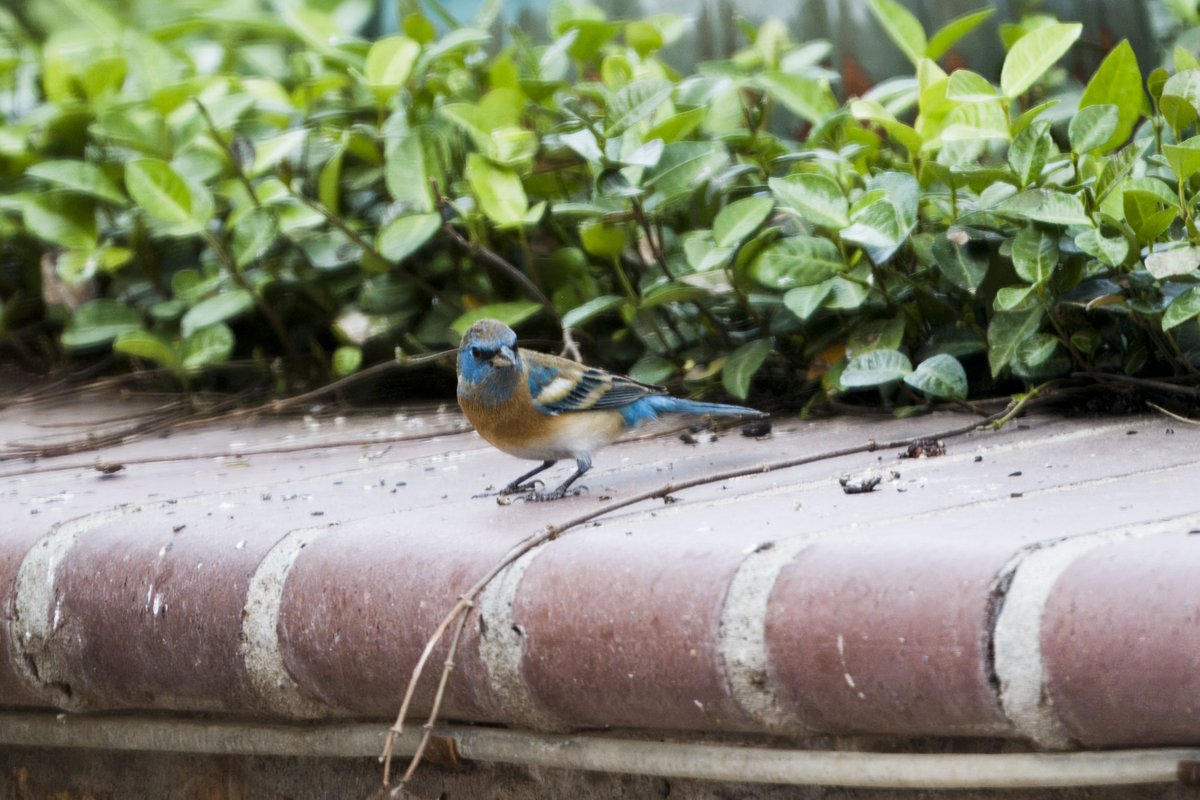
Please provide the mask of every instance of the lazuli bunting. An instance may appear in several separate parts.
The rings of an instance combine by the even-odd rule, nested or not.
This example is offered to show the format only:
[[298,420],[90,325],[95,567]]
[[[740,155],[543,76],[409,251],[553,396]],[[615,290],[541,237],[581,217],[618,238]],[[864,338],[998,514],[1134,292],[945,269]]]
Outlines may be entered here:
[[[515,332],[498,320],[486,319],[474,323],[461,340],[457,359],[459,404],[478,433],[498,449],[520,458],[541,460],[543,464],[509,483],[499,494],[528,493],[526,500],[552,500],[564,497],[572,484],[591,468],[593,451],[614,441],[626,431],[667,413],[728,415],[758,418],[768,416],[762,412],[742,406],[698,402],[667,396],[665,388],[643,383],[559,357],[519,348]],[[536,492],[538,482],[528,480],[565,457],[574,459],[578,470],[552,492]]]

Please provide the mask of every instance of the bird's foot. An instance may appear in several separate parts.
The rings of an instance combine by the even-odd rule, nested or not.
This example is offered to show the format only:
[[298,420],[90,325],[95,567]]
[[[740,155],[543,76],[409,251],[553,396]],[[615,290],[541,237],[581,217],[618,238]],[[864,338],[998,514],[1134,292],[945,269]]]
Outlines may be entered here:
[[557,500],[570,496],[577,496],[582,493],[588,491],[587,486],[582,485],[571,489],[565,486],[561,486],[552,491],[546,492],[537,492],[535,491],[525,495],[523,499],[527,502],[541,502]]
[[498,494],[503,495],[519,494],[537,491],[538,487],[544,486],[544,482],[538,479],[534,479],[525,483],[511,483],[499,491]]

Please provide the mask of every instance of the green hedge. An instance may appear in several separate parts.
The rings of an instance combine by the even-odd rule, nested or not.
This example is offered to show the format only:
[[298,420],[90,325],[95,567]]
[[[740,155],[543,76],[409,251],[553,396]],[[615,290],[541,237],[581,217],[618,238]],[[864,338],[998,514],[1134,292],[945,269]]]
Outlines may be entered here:
[[998,85],[968,70],[946,73],[936,60],[991,12],[968,15],[930,36],[895,0],[872,0],[872,8],[916,71],[841,105],[831,89],[824,42],[792,43],[779,22],[746,31],[747,49],[679,76],[656,55],[686,24],[675,16],[613,22],[592,6],[556,3],[549,14],[550,45],[534,45],[517,31],[500,51],[489,33],[410,13],[401,34],[370,43],[344,33],[335,14],[309,7],[279,14],[225,9],[136,28],[98,4],[73,0],[44,39],[0,10],[0,109],[0,291],[4,343],[28,354],[49,340],[66,355],[112,351],[166,368],[186,384],[236,357],[304,382],[349,374],[401,347],[411,353],[445,348],[475,317],[498,316],[530,337],[557,340],[566,326],[591,357],[651,382],[682,381],[686,389],[801,396],[811,390],[905,389],[929,398],[958,399],[1079,372],[1163,376],[1195,375],[1200,361],[1200,238],[1195,221],[1200,155],[1200,63],[1185,49],[1174,53],[1175,71],[1142,72],[1127,42],[1113,48],[1068,114],[1043,96],[1056,63],[1078,40],[1082,26],[1038,17],[1002,28],[1008,53]]

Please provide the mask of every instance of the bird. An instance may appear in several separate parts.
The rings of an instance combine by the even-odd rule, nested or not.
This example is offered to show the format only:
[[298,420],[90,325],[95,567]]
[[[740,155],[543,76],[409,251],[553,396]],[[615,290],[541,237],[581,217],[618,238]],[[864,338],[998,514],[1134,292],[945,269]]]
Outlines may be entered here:
[[[755,409],[735,405],[694,401],[671,396],[666,389],[563,358],[519,347],[515,331],[496,319],[482,319],[472,324],[463,336],[457,354],[457,401],[478,434],[499,450],[522,459],[541,460],[541,465],[511,481],[498,495],[524,494],[527,501],[557,500],[567,496],[571,486],[592,467],[592,453],[618,439],[623,433],[664,414],[705,414],[762,419],[769,415]],[[574,459],[577,470],[553,491],[537,491],[541,481],[530,480],[562,459]]]

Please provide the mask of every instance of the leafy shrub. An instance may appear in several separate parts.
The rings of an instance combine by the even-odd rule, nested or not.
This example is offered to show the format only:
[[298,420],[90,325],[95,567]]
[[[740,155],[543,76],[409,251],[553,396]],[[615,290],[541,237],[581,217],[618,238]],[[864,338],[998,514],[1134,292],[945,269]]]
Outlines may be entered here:
[[1145,79],[1127,42],[1111,50],[1069,114],[1035,97],[1046,74],[1079,37],[1081,26],[1041,18],[1004,28],[1008,52],[998,84],[965,69],[946,74],[936,60],[991,12],[957,19],[930,37],[895,0],[872,0],[872,8],[916,71],[839,105],[831,89],[824,42],[792,43],[777,21],[750,32],[747,49],[681,77],[656,56],[685,23],[670,15],[620,22],[587,5],[555,4],[549,16],[550,44],[536,46],[517,32],[501,51],[485,29],[458,26],[439,36],[433,19],[410,13],[400,34],[369,42],[346,34],[335,13],[300,7],[281,15],[225,9],[136,29],[100,6],[77,0],[40,42],[13,15],[0,12],[0,94],[8,94],[0,140],[0,325],[14,348],[61,324],[57,342],[68,354],[111,350],[165,367],[185,381],[236,356],[278,362],[292,379],[322,380],[405,350],[441,349],[480,315],[555,337],[568,326],[597,357],[648,382],[679,380],[698,392],[716,384],[742,398],[755,386],[795,398],[815,387],[839,391],[904,385],[928,397],[959,399],[1014,378],[1032,383],[1074,372],[1193,375],[1200,360],[1200,238],[1195,221],[1200,159],[1200,63],[1184,49]]

